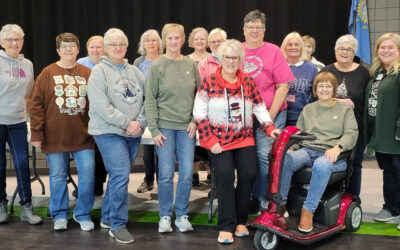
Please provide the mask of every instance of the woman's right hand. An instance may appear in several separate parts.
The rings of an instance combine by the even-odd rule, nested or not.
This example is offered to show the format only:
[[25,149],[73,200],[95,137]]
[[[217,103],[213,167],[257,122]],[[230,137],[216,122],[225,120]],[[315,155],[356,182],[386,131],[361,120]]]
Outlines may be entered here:
[[41,147],[42,143],[42,141],[31,141],[31,143],[34,147],[39,148]]
[[223,150],[219,143],[215,144],[211,149],[211,152],[214,154],[219,154],[223,152]]
[[153,138],[154,144],[159,147],[163,147],[164,145],[163,140],[167,140],[167,139],[161,132],[160,134],[154,137]]

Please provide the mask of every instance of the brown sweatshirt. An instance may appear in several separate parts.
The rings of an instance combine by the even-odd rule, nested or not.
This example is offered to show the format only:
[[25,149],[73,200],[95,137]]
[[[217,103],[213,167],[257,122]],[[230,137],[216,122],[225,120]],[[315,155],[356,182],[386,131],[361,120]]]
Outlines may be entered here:
[[88,110],[87,83],[91,70],[84,66],[77,64],[73,69],[65,69],[54,63],[45,68],[36,79],[30,96],[27,101],[27,106],[30,117],[31,141],[42,141],[41,152],[49,153],[79,151],[86,149],[90,149],[94,147],[94,142],[92,138],[88,133],[88,120],[89,122]]

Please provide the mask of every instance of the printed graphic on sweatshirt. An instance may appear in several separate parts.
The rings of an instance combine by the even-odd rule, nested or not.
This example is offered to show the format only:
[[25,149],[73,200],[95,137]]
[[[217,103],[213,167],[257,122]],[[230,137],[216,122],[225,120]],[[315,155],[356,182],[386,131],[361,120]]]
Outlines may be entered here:
[[113,87],[113,92],[120,100],[121,101],[129,105],[135,105],[140,101],[141,101],[143,97],[143,93],[141,89],[136,87],[134,80],[127,77],[121,77],[121,78],[117,80]]
[[248,74],[254,79],[260,74],[263,68],[263,61],[258,56],[254,55],[253,56],[249,56],[245,58],[244,66],[243,67],[243,71]]
[[54,93],[57,97],[55,100],[56,105],[59,107],[60,112],[65,114],[72,115],[84,114],[87,103],[86,98],[87,94],[87,90],[86,79],[79,76],[63,75],[57,75],[53,76],[54,84]]
[[23,69],[17,66],[14,66],[10,69],[6,69],[4,72],[9,75],[16,78],[26,78],[26,74]]

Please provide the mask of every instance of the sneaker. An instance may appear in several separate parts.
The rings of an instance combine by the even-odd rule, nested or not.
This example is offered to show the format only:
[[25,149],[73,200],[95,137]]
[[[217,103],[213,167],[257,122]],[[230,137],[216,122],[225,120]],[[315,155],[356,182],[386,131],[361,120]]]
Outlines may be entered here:
[[25,221],[32,225],[35,225],[40,223],[43,221],[41,217],[37,216],[33,210],[32,204],[30,202],[29,204],[21,205],[20,219],[21,221]]
[[134,239],[131,233],[123,226],[124,227],[121,227],[116,230],[109,230],[109,236],[113,237],[118,242],[126,244],[134,242]]
[[178,228],[180,232],[188,232],[193,231],[193,228],[191,224],[188,219],[188,216],[186,215],[182,215],[181,217],[175,220],[175,224],[177,228]]
[[0,202],[0,223],[4,223],[9,221],[9,218],[7,212],[7,202]]
[[101,221],[100,223],[100,227],[106,229],[110,229],[111,227],[111,226],[109,222],[105,222]]
[[400,223],[397,227],[397,230],[400,230]]
[[151,191],[154,187],[154,183],[149,183],[149,184],[144,181],[145,182],[142,182],[140,186],[137,188],[137,192],[139,193],[143,193],[147,191]]
[[394,216],[393,217],[392,213],[384,208],[375,216],[374,220],[380,222],[387,222],[389,221],[400,217],[400,215]]
[[67,228],[68,220],[66,219],[58,219],[54,221],[54,225],[53,229],[57,231],[58,230],[66,230]]
[[160,218],[158,232],[161,233],[163,233],[172,232],[173,230],[171,226],[171,218],[168,216],[163,216]]
[[90,220],[78,221],[75,217],[75,215],[73,215],[73,219],[78,223],[80,224],[81,230],[85,231],[89,231],[94,230],[94,223]]
[[200,186],[199,174],[198,173],[194,173],[193,175],[192,182],[192,186]]

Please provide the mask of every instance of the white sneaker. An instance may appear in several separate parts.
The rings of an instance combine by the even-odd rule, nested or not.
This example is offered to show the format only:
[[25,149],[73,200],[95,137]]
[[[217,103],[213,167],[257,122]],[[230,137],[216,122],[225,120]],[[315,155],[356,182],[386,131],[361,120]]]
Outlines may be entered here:
[[73,219],[78,223],[80,224],[81,230],[85,231],[89,231],[94,230],[94,224],[91,220],[79,221],[75,218],[75,215],[73,215]]
[[66,219],[58,219],[54,221],[54,225],[53,229],[56,230],[66,230],[67,228],[68,220]]
[[163,233],[172,232],[173,230],[171,226],[171,217],[167,216],[163,216],[160,218],[158,232],[161,233]]
[[191,224],[188,219],[188,216],[186,215],[182,215],[181,217],[175,220],[175,224],[181,233],[182,232],[188,232],[193,231],[193,228]]

